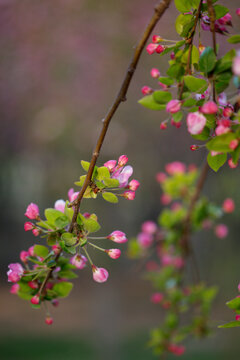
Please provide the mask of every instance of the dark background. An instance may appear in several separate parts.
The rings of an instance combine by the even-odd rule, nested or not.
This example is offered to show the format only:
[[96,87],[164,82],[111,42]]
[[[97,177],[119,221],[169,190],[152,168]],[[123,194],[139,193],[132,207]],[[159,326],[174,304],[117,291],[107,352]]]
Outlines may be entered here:
[[[156,306],[150,304],[151,287],[136,270],[136,265],[123,255],[116,263],[96,254],[97,265],[105,265],[110,271],[109,282],[101,285],[94,283],[89,268],[80,272],[70,297],[62,301],[59,308],[53,311],[54,324],[51,328],[44,324],[44,311],[32,310],[27,303],[10,294],[6,276],[8,262],[18,262],[19,251],[41,241],[23,231],[24,213],[29,202],[37,202],[42,212],[44,208],[53,206],[56,199],[65,198],[68,190],[81,174],[80,159],[89,160],[101,127],[101,121],[119,88],[135,44],[152,13],[155,1],[133,0],[129,1],[101,0],[60,0],[56,1],[38,0],[0,0],[1,35],[0,40],[0,113],[1,205],[0,209],[1,233],[0,359],[7,359],[55,359],[82,360],[123,359],[152,359],[151,351],[145,346],[149,329],[160,324],[163,314]],[[118,206],[106,203],[102,199],[83,201],[83,210],[96,212],[102,225],[102,235],[107,234],[116,229],[126,232],[129,238],[135,235],[139,230],[141,222],[147,219],[156,219],[160,209],[160,190],[155,180],[156,171],[162,171],[167,162],[177,160],[200,165],[204,162],[206,151],[190,152],[189,147],[193,142],[184,125],[179,130],[170,126],[166,131],[160,131],[159,124],[167,115],[163,112],[153,112],[138,105],[137,101],[141,96],[141,87],[146,84],[157,88],[157,83],[150,78],[150,69],[157,66],[164,76],[167,68],[167,58],[155,55],[149,56],[145,50],[128,93],[128,101],[122,105],[113,119],[100,156],[99,164],[123,154],[127,154],[134,169],[134,178],[140,179],[141,185],[134,202],[121,200]],[[230,226],[229,236],[225,239],[216,239],[212,232],[202,232],[194,241],[202,279],[209,284],[218,284],[219,295],[215,303],[212,318],[214,335],[206,341],[187,341],[188,352],[182,359],[237,359],[240,350],[238,329],[223,330],[217,329],[217,325],[232,320],[234,314],[225,307],[225,302],[237,294],[237,285],[240,280],[239,261],[239,169],[231,170],[226,166],[216,174],[210,172],[204,191],[212,200],[219,204],[228,196],[233,197],[236,203],[236,212],[222,220]],[[177,39],[174,27],[176,13],[173,4],[161,20],[155,32],[166,38]],[[220,3],[228,6],[233,16],[234,30],[239,31],[239,18],[234,14],[239,1],[229,0]],[[218,36],[221,54],[231,47],[222,42],[226,38]],[[211,43],[205,31],[201,40],[204,45]]]

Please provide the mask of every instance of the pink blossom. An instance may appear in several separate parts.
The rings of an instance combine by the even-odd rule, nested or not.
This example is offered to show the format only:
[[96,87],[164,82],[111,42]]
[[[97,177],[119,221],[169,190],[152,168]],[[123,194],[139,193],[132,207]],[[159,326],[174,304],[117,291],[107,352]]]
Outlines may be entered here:
[[54,208],[57,210],[62,212],[63,213],[64,213],[65,207],[66,202],[62,199],[58,200],[57,200],[54,205]]
[[175,355],[179,356],[183,355],[185,351],[185,347],[183,345],[179,345],[171,344],[168,346],[168,351],[174,354]]
[[28,218],[33,220],[34,219],[38,220],[39,218],[39,209],[37,205],[33,203],[30,203],[27,208],[25,214],[26,218],[27,216]]
[[34,289],[38,289],[38,287],[39,287],[37,282],[35,281],[29,281],[28,284],[30,288]]
[[199,147],[198,145],[191,145],[190,148],[192,151],[195,151],[200,148]]
[[160,42],[164,39],[160,36],[158,35],[153,35],[152,38],[153,43],[155,43],[155,44]]
[[31,246],[28,250],[29,255],[31,256],[35,256],[34,251],[34,246]]
[[121,250],[119,249],[108,249],[110,250],[105,250],[107,254],[108,254],[110,258],[114,259],[118,259],[121,255]]
[[112,175],[112,178],[117,179],[119,182],[119,187],[122,188],[127,186],[128,185],[128,181],[131,176],[133,172],[133,168],[129,165],[124,167],[123,168],[116,172]]
[[226,199],[225,199],[222,206],[223,210],[227,213],[231,213],[233,212],[235,208],[235,204],[233,200],[234,199],[228,198]]
[[94,265],[92,265],[93,277],[94,281],[99,282],[97,283],[102,283],[106,281],[107,281],[109,275],[107,270],[104,268],[99,268]]
[[162,301],[164,297],[162,293],[158,292],[157,292],[153,294],[152,293],[151,299],[150,299],[152,303],[157,304],[161,303],[161,301]]
[[118,166],[122,166],[121,167],[125,165],[126,165],[126,164],[128,161],[128,157],[125,155],[121,155],[118,160]]
[[167,175],[165,173],[161,172],[160,172],[156,174],[156,178],[157,182],[161,183],[160,184],[165,182],[166,178],[167,180]]
[[24,272],[24,270],[20,263],[12,263],[8,265],[9,270],[10,269],[7,273],[8,277],[8,281],[11,282],[18,282],[21,278]]
[[167,127],[167,122],[162,122],[160,125],[160,129],[163,130],[165,130]]
[[187,117],[187,121],[188,131],[193,135],[200,134],[203,130],[206,124],[206,117],[202,114],[199,112],[192,112],[194,113],[189,113]]
[[134,200],[135,198],[135,192],[133,191],[125,191],[123,194],[124,198],[125,198],[129,200]]
[[74,189],[72,188],[70,188],[68,192],[68,198],[71,203],[71,198],[74,192]]
[[55,255],[59,254],[61,251],[62,250],[60,246],[58,245],[52,245],[52,249]]
[[160,71],[156,68],[152,68],[151,71],[151,76],[154,78],[158,78],[160,75]]
[[218,19],[218,23],[222,25],[232,25],[232,17],[230,13],[227,13],[227,14],[222,17],[223,18]]
[[142,225],[141,227],[142,231],[143,232],[149,234],[154,234],[157,230],[158,227],[157,227],[156,223],[152,222],[154,221],[148,220],[150,221],[145,221]]
[[87,258],[85,256],[77,254],[78,255],[73,256],[70,260],[70,263],[75,266],[79,269],[83,269],[86,265],[87,261]]
[[234,163],[232,158],[231,157],[228,161],[228,163],[229,167],[233,169],[237,167],[239,165]]
[[36,295],[32,297],[31,300],[30,300],[33,305],[38,305],[40,303],[40,299],[38,295]]
[[240,15],[240,8],[237,8],[236,11],[236,13],[239,17]]
[[21,251],[20,254],[20,260],[24,263],[26,263],[28,259],[29,253],[26,251]]
[[117,161],[115,160],[110,160],[106,162],[105,161],[104,165],[107,169],[108,167],[108,169],[111,173],[114,169],[117,163]]
[[216,135],[218,136],[229,132],[230,130],[230,128],[228,127],[226,127],[222,125],[218,125],[215,130]]
[[70,202],[72,202],[77,199],[79,192],[73,192],[70,198]]
[[152,242],[153,242],[153,238],[152,234],[142,232],[138,234],[137,239],[138,243],[144,248],[149,248],[147,247],[151,246]]
[[163,82],[158,82],[158,85],[161,86],[162,89],[165,90],[169,87],[167,85],[162,83]]
[[224,224],[218,224],[215,228],[215,233],[218,238],[225,238],[228,234],[228,227]]
[[32,232],[34,236],[38,236],[40,234],[40,230],[36,228],[32,230]]
[[240,52],[238,52],[237,56],[233,59],[232,70],[234,74],[234,75],[239,76],[240,76]]
[[160,200],[163,205],[167,205],[170,204],[170,203],[172,199],[170,195],[164,193],[164,194],[161,195]]
[[48,326],[49,325],[53,324],[53,318],[50,316],[48,316],[45,318],[45,322]]
[[228,106],[224,108],[223,111],[223,116],[226,117],[231,117],[233,113],[233,108],[230,106]]
[[238,285],[238,290],[240,293],[240,282]]
[[224,106],[228,105],[227,104],[227,97],[225,92],[223,92],[219,94],[218,97],[218,101],[219,105]]
[[54,307],[58,307],[59,305],[59,301],[57,299],[53,299],[51,302]]
[[214,114],[218,112],[218,107],[216,103],[212,101],[208,101],[210,102],[206,102],[201,108],[201,112],[205,114]]
[[29,231],[33,229],[34,228],[34,224],[30,222],[25,222],[24,225],[24,229],[25,231]]
[[148,53],[148,54],[152,55],[156,50],[156,49],[158,46],[158,44],[151,43],[147,45],[146,50]]
[[177,113],[181,108],[181,101],[177,100],[170,100],[167,105],[166,107],[166,111],[172,114],[175,113]]
[[128,187],[130,190],[135,191],[137,190],[140,185],[140,182],[137,180],[134,179],[130,181]]
[[184,163],[177,161],[169,163],[165,166],[166,173],[167,172],[169,175],[182,174],[186,172],[186,167]]
[[151,87],[147,86],[143,86],[141,89],[142,94],[144,95],[148,95],[152,93],[153,91],[153,89]]
[[10,291],[11,294],[17,294],[20,288],[20,285],[16,283],[12,285]]
[[161,45],[158,45],[155,51],[157,52],[155,53],[161,54],[165,49],[165,47]]
[[126,234],[124,232],[117,230],[116,230],[111,233],[111,234],[107,236],[108,239],[113,241],[117,243],[123,243],[127,242]]
[[173,117],[171,120],[171,125],[175,126],[176,128],[180,128],[182,124],[182,122],[181,121],[175,122],[177,121],[174,121]]

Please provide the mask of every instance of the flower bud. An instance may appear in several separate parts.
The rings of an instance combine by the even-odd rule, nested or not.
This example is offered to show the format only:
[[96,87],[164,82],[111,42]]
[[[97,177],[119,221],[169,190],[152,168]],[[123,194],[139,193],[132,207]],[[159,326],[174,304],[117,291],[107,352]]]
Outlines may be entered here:
[[229,167],[233,169],[237,167],[238,164],[235,164],[232,159],[231,157],[228,161],[228,163]]
[[160,71],[156,68],[152,68],[150,73],[153,78],[158,78],[160,75]]
[[132,179],[134,180],[131,180],[128,186],[129,189],[133,191],[136,191],[140,185],[140,182],[138,180]]
[[155,44],[160,42],[164,39],[162,37],[157,35],[153,35],[152,38],[153,43]]
[[170,195],[166,194],[162,194],[160,200],[163,205],[167,205],[170,204],[171,200],[172,200]]
[[235,204],[233,200],[234,199],[228,198],[224,200],[222,207],[224,211],[224,212],[228,213],[232,213],[233,212],[235,208]]
[[21,251],[20,254],[20,258],[23,263],[26,263],[28,259],[29,253],[26,251]]
[[158,44],[151,43],[147,45],[146,50],[148,53],[148,54],[152,55],[156,50],[156,49],[158,46]]
[[37,282],[35,281],[29,281],[28,284],[29,287],[33,289],[38,289],[38,287],[39,287]]
[[234,74],[235,75],[239,77],[240,75],[240,55],[238,52],[238,55],[233,59],[232,70]]
[[153,294],[152,293],[151,299],[150,299],[152,303],[157,304],[161,303],[164,297],[162,293],[158,292],[157,292]]
[[177,100],[171,100],[167,103],[166,110],[167,112],[172,113],[170,114],[177,113],[181,108],[181,101]]
[[92,265],[93,277],[94,281],[99,282],[97,283],[102,283],[107,281],[109,275],[107,270],[104,268],[99,268],[94,265]]
[[64,200],[60,199],[61,200],[57,200],[54,205],[54,208],[57,210],[62,212],[63,214],[65,210],[65,206],[66,202]]
[[161,130],[165,130],[167,127],[167,122],[163,121],[165,122],[163,122],[160,124],[160,128]]
[[30,203],[27,208],[25,214],[25,216],[29,218],[30,219],[34,220],[35,218],[35,220],[39,219],[39,209],[37,205],[33,203]]
[[143,86],[141,89],[142,94],[144,95],[148,95],[152,93],[153,91],[153,89],[151,87],[147,86]]
[[161,172],[160,172],[156,174],[156,178],[157,182],[161,183],[160,184],[164,182],[165,182],[166,178],[167,180],[167,175],[165,173]]
[[119,249],[108,249],[110,250],[105,250],[106,254],[107,253],[110,258],[114,259],[118,259],[121,255],[121,250]]
[[149,234],[153,234],[157,231],[158,227],[157,226],[154,222],[149,220],[150,221],[145,221],[142,225],[141,227],[142,231],[143,232]]
[[123,243],[127,242],[126,234],[124,232],[117,230],[115,231],[114,231],[108,236],[107,237],[108,239],[113,241],[117,243]]
[[87,258],[85,256],[77,254],[78,255],[75,255],[70,259],[70,263],[75,266],[79,269],[83,269],[86,265],[87,262]]
[[224,224],[218,224],[215,228],[215,233],[218,238],[225,238],[228,234],[228,227]]
[[231,141],[229,145],[229,147],[231,150],[235,150],[238,146],[239,144],[239,140],[235,139]]
[[115,160],[110,160],[105,163],[104,164],[105,167],[108,168],[108,169],[111,173],[114,169],[117,163],[117,161]]
[[48,315],[45,319],[45,323],[48,325],[54,324],[53,323],[53,318],[49,316]]
[[35,256],[34,250],[34,246],[31,246],[28,250],[29,255],[31,256]]
[[12,263],[8,265],[9,271],[7,272],[8,278],[8,282],[18,282],[21,278],[24,272],[24,270],[20,263]]
[[152,234],[141,232],[143,233],[138,234],[137,239],[138,243],[140,244],[142,248],[146,248],[150,247],[153,241],[153,237]]
[[24,225],[24,229],[25,231],[29,231],[33,229],[34,228],[34,224],[30,222],[25,222]]
[[135,198],[135,192],[133,191],[125,191],[123,194],[124,198],[130,200],[134,200]]
[[171,344],[168,346],[168,351],[174,354],[175,355],[179,356],[183,355],[185,351],[185,347],[183,345],[179,345]]
[[58,245],[52,245],[52,249],[55,255],[58,255],[62,250],[62,248]]
[[41,232],[40,229],[39,229],[36,228],[32,230],[32,232],[34,236],[38,236],[40,233]]
[[223,116],[229,118],[227,117],[231,117],[233,113],[233,111],[232,107],[228,106],[224,108],[223,111]]
[[200,148],[199,147],[198,145],[191,145],[190,148],[193,152],[194,151]]
[[161,54],[165,49],[165,47],[161,45],[158,45],[155,51],[157,52],[155,53]]
[[192,112],[194,113],[189,113],[187,117],[187,124],[188,130],[192,135],[196,135],[201,133],[203,130],[206,124],[206,117],[199,112]]
[[11,294],[17,294],[20,288],[20,285],[16,283],[12,285],[10,291]]
[[236,11],[236,13],[239,17],[240,15],[240,8],[237,8]]
[[31,300],[30,300],[33,305],[38,305],[40,303],[40,299],[38,295],[36,295],[32,297]]
[[121,155],[118,160],[118,166],[122,166],[121,167],[125,165],[126,165],[126,164],[128,161],[128,157],[125,155]]
[[210,101],[206,103],[201,107],[201,112],[205,114],[214,114],[218,112],[218,107],[216,103],[212,101]]
[[54,307],[58,307],[59,305],[59,301],[57,299],[53,299],[51,302]]

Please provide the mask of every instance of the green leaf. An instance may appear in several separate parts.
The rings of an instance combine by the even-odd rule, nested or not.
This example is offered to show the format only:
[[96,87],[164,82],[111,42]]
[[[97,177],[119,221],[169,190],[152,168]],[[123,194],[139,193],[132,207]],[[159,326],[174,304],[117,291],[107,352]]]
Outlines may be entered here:
[[75,185],[82,187],[86,178],[86,175],[82,175],[81,177],[80,175],[80,181],[75,182]]
[[64,214],[60,211],[52,208],[47,208],[44,213],[47,220],[50,224],[54,225],[57,218],[64,216],[62,215]]
[[64,297],[68,296],[73,287],[73,284],[69,282],[62,282],[55,284],[53,287],[53,291],[55,291],[58,295],[60,297]]
[[230,71],[226,71],[217,75],[216,78],[215,84],[216,90],[218,94],[224,91],[229,85],[230,81],[232,77],[232,72]]
[[207,81],[203,79],[197,78],[193,76],[189,75],[185,76],[184,77],[184,82],[188,89],[192,92],[202,93],[207,89],[208,85]]
[[104,166],[100,167],[97,170],[97,174],[96,178],[101,181],[102,180],[105,178],[110,178],[110,173],[108,169],[109,168],[107,168]]
[[176,123],[181,121],[183,117],[183,113],[181,111],[177,111],[179,112],[172,114],[173,121],[176,122]]
[[49,249],[46,247],[42,245],[35,245],[34,248],[34,254],[41,257],[45,258],[49,253]]
[[227,159],[227,154],[220,154],[213,156],[212,156],[210,152],[207,157],[208,165],[216,172],[218,171],[221,166],[223,166]]
[[77,240],[75,236],[71,233],[65,232],[67,233],[63,233],[61,237],[62,241],[64,241],[64,244],[67,246],[71,246],[75,245]]
[[218,326],[218,328],[226,328],[239,327],[240,325],[240,321],[233,321],[228,323],[227,323],[223,325]]
[[213,70],[215,66],[217,60],[214,51],[211,47],[206,47],[200,57],[199,64],[200,71],[201,71],[207,74]]
[[229,12],[229,9],[221,5],[215,5],[214,7],[216,20],[219,19],[225,15]]
[[57,236],[55,232],[55,234],[49,233],[48,237],[47,238],[47,244],[50,246],[55,245],[57,240]]
[[187,64],[188,59],[189,55],[189,51],[191,51],[191,63],[194,64],[198,64],[200,55],[199,56],[199,51],[195,45],[194,46],[193,44],[192,51],[190,47],[186,50],[181,58],[181,62],[184,64]]
[[212,151],[223,152],[230,152],[231,150],[229,147],[230,142],[235,139],[235,134],[228,132],[230,133],[223,134],[215,137],[209,141],[206,145],[208,149]]
[[175,63],[169,67],[167,71],[167,75],[171,77],[176,79],[180,79],[184,74],[185,70],[184,72],[184,67],[180,64],[176,63],[175,65]]
[[172,85],[174,84],[174,80],[168,77],[160,77],[159,76],[158,81],[168,86]]
[[185,101],[184,102],[182,106],[185,107],[191,107],[197,104],[197,100],[192,98],[190,98]]
[[165,109],[165,105],[160,104],[155,102],[155,101],[152,94],[150,95],[145,96],[137,102],[141,104],[141,105],[149,109],[154,110],[163,110]]
[[83,169],[87,172],[89,168],[90,164],[89,162],[82,160],[81,161],[81,165]]
[[154,101],[160,104],[165,104],[169,102],[172,98],[172,94],[170,92],[166,91],[165,91],[157,90],[159,91],[155,91],[153,94]]
[[231,49],[231,50],[227,52],[224,56],[217,61],[216,66],[214,70],[215,75],[216,74],[229,70],[231,70],[232,66],[232,61],[233,59],[236,55],[236,51],[235,49]]
[[210,129],[207,127],[205,127],[201,133],[197,135],[192,135],[192,136],[194,139],[204,141],[209,139],[210,133]]
[[192,1],[190,0],[174,0],[176,8],[178,11],[183,13],[185,12],[189,12],[192,8]]
[[40,221],[36,223],[37,225],[44,228],[48,230],[51,229],[55,229],[55,227],[52,227],[51,224],[50,224],[46,221]]
[[226,305],[231,309],[236,310],[240,310],[240,298],[238,297],[235,298],[227,302]]
[[73,279],[78,277],[73,271],[69,270],[62,270],[58,272],[58,276],[65,279]]
[[110,192],[104,192],[103,194],[102,192],[102,197],[107,201],[113,203],[117,203],[118,201],[118,197],[114,194]]
[[194,23],[194,19],[192,15],[186,15],[180,14],[177,18],[175,23],[175,27],[178,34],[183,37],[187,37],[187,36],[189,32],[192,28]]
[[239,34],[235,34],[237,35],[234,35],[230,37],[229,37],[227,41],[232,44],[235,44],[240,42],[240,35]]
[[114,187],[114,188],[119,186],[119,181],[116,179],[109,178],[109,179],[107,178],[105,179],[103,179],[104,184],[108,187]]
[[90,217],[91,218],[85,219],[87,218],[84,218],[83,223],[84,223],[84,227],[87,231],[91,233],[94,232],[98,231],[101,228],[98,222]]
[[55,226],[60,229],[64,228],[65,227],[69,224],[69,220],[67,216],[63,215],[59,217],[55,220]]

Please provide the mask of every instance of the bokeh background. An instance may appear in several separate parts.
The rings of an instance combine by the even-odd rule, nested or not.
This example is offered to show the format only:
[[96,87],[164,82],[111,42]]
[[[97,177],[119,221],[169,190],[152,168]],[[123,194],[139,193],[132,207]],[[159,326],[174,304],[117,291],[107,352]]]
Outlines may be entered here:
[[[95,256],[96,262],[107,267],[110,271],[109,282],[99,285],[93,282],[88,268],[80,272],[70,297],[62,301],[59,308],[53,310],[54,324],[51,328],[44,324],[44,312],[31,309],[27,303],[10,294],[6,276],[8,262],[17,262],[20,251],[39,241],[23,231],[24,214],[27,204],[32,201],[39,204],[40,209],[53,206],[56,199],[65,198],[68,190],[81,174],[80,159],[89,159],[101,127],[101,121],[119,88],[135,44],[152,13],[155,0],[60,0],[56,1],[40,0],[0,0],[0,20],[1,26],[0,49],[0,111],[1,115],[0,148],[1,169],[0,180],[1,257],[0,268],[0,359],[51,360],[154,359],[146,344],[149,329],[161,323],[164,314],[155,306],[150,303],[151,287],[142,277],[135,263],[124,257],[115,262]],[[113,119],[98,163],[127,154],[134,169],[134,177],[142,182],[134,202],[122,201],[116,206],[100,200],[83,202],[83,208],[88,211],[95,210],[103,226],[102,233],[107,234],[116,229],[124,230],[130,238],[138,232],[141,222],[148,219],[156,219],[160,209],[160,190],[155,180],[155,173],[162,170],[167,162],[176,160],[202,165],[206,154],[204,150],[192,153],[188,147],[193,143],[184,126],[179,129],[171,127],[161,133],[159,125],[165,114],[144,109],[136,102],[141,96],[142,85],[158,86],[150,77],[150,70],[154,65],[164,76],[167,66],[167,59],[156,55],[150,56],[144,52],[128,93],[128,101],[123,104]],[[190,340],[187,344],[189,350],[183,359],[237,359],[240,351],[239,329],[219,330],[216,326],[232,319],[233,313],[225,307],[225,302],[235,296],[240,279],[239,256],[239,211],[240,207],[239,186],[239,169],[231,170],[225,166],[217,175],[210,171],[204,192],[220,205],[227,196],[233,197],[236,203],[236,212],[223,220],[230,226],[229,237],[223,240],[216,239],[212,233],[203,233],[193,240],[197,255],[202,279],[209,284],[218,284],[219,292],[212,315],[212,322],[215,334],[207,340],[201,341]],[[175,39],[174,20],[177,14],[173,4],[158,24],[155,32],[166,38]],[[230,7],[235,30],[240,31],[239,20],[235,15],[235,8],[239,5],[237,0],[229,0],[220,2]],[[221,43],[220,54],[230,47],[223,44],[223,37],[218,36]],[[204,33],[203,44],[210,44],[208,34]]]

